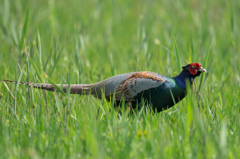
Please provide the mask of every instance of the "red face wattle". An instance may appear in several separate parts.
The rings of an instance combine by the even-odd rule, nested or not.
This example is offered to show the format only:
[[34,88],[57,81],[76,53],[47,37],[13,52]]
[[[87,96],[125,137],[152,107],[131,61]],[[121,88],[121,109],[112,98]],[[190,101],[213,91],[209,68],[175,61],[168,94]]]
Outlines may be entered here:
[[188,68],[189,72],[193,75],[196,75],[198,71],[199,68],[200,70],[201,66],[201,65],[197,63],[193,63],[189,65]]

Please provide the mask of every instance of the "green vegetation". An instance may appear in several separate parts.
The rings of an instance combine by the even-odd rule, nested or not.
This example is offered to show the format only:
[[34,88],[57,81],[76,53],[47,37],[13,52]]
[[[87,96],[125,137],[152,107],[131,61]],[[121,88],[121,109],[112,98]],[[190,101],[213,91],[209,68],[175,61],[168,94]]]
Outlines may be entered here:
[[239,26],[240,4],[238,0],[226,1],[222,0],[186,1],[165,0],[157,1],[90,0],[86,1],[80,0],[61,1],[21,0],[17,1],[4,0],[0,2],[0,80],[5,79],[30,82],[70,83],[93,83],[117,74],[135,71],[147,70],[171,76],[177,75],[186,61],[199,63],[210,72],[195,80],[193,88],[185,99],[174,107],[155,115],[150,111],[146,114],[142,111],[131,116],[125,110],[120,118],[117,111],[110,111],[112,104],[104,100],[99,100],[92,97],[49,92],[25,87],[18,84],[0,83],[0,158],[165,158],[240,158],[240,78],[239,74],[240,48],[240,33]]

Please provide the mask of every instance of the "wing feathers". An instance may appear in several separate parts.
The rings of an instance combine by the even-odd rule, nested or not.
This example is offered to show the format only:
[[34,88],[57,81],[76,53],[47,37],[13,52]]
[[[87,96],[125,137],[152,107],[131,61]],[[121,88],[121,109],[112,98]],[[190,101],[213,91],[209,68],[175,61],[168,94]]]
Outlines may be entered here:
[[[116,90],[115,88],[115,98],[116,100],[120,100],[123,98],[127,101],[134,101],[134,98],[137,94],[149,89],[152,88],[160,86],[165,80],[166,79],[162,77],[158,74],[150,72],[144,71],[140,72],[138,72],[130,74],[129,77],[124,80]],[[109,95],[110,96],[114,95],[113,94],[113,93]],[[109,98],[108,96],[107,98]]]

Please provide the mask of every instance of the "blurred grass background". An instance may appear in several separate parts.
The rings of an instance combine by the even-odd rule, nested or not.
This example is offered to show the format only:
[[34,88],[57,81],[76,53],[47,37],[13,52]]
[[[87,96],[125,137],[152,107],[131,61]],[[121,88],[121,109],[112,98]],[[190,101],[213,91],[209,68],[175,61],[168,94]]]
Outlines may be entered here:
[[[168,0],[154,1],[90,0],[72,0],[68,1],[44,0],[33,1],[27,0],[1,0],[0,5],[0,80],[5,79],[30,82],[77,83],[93,83],[117,74],[143,70],[158,72],[164,75],[176,76],[187,61],[200,63],[210,72],[203,77],[196,79],[193,89],[185,99],[174,107],[170,109],[157,114],[146,114],[141,112],[130,117],[125,111],[120,118],[117,111],[110,111],[112,104],[108,102],[90,97],[47,92],[13,84],[0,83],[0,158],[7,158],[239,158],[240,140],[239,95],[240,82],[239,71],[239,46],[240,34],[239,27],[240,3],[236,0],[189,1],[185,0],[180,1]],[[98,109],[100,110],[97,120]]]

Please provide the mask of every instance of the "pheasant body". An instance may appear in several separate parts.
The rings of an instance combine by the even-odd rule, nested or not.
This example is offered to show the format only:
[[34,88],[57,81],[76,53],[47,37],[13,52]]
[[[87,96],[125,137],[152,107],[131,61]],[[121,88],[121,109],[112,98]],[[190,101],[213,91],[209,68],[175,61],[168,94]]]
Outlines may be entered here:
[[165,82],[158,87],[152,88],[141,93],[138,93],[134,100],[138,101],[133,104],[136,105],[137,103],[141,103],[141,99],[145,99],[147,103],[151,103],[154,110],[157,109],[158,113],[159,112],[166,109],[171,107],[175,104],[182,100],[185,96],[186,94],[186,90],[181,88],[180,87],[176,85],[175,81],[173,79],[169,79],[167,80],[169,81]]
[[[157,73],[145,71],[122,74],[114,76],[94,84],[74,84],[70,86],[70,93],[75,94],[94,95],[95,97],[100,98],[104,97],[109,100],[111,99],[115,99],[115,103],[118,105],[123,101],[131,103],[132,108],[135,109],[147,104],[152,106],[153,110],[157,110],[158,113],[163,110],[171,107],[175,104],[182,100],[186,95],[186,80],[190,80],[191,85],[195,77],[199,76],[203,72],[207,72],[201,65],[197,63],[193,63],[183,67],[183,71],[179,75],[175,77],[170,77],[161,75]],[[19,83],[33,87],[50,91],[56,91],[56,89],[53,85],[49,84],[41,84],[31,83],[33,84]],[[68,85],[64,84],[62,87],[63,91],[66,92]],[[13,81],[2,80],[8,82],[15,82]],[[56,86],[61,87],[61,84]]]

